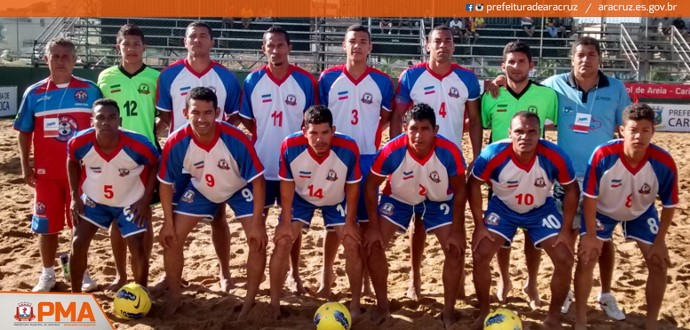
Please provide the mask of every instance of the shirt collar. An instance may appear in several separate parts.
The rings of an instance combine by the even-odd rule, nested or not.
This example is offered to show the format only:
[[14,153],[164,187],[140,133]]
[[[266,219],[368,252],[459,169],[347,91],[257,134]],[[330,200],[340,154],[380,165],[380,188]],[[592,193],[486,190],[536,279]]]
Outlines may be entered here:
[[[597,84],[598,89],[599,88],[607,87],[610,85],[608,77],[600,70],[598,70],[598,74],[599,80]],[[570,71],[567,77],[567,81],[568,85],[575,89],[579,89],[579,87],[575,79],[574,72]]]

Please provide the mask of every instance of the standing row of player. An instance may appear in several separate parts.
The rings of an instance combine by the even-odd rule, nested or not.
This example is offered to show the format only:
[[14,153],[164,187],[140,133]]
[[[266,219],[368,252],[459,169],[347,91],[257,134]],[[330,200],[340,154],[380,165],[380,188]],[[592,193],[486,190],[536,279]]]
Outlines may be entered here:
[[[247,234],[251,252],[248,262],[248,293],[241,315],[245,315],[252,304],[265,264],[265,210],[262,218],[257,210],[257,201],[263,200],[258,211],[274,204],[281,186],[294,182],[298,195],[292,199],[292,217],[284,206],[281,222],[276,231],[276,246],[281,245],[279,259],[274,252],[271,263],[272,301],[276,312],[287,258],[283,255],[291,245],[292,275],[300,292],[303,288],[296,267],[299,258],[299,226],[290,224],[295,219],[309,222],[309,208],[324,207],[322,199],[340,195],[325,194],[318,186],[303,185],[319,175],[318,183],[327,183],[337,178],[348,182],[341,190],[343,197],[356,195],[353,192],[357,175],[306,170],[314,160],[317,164],[330,159],[342,167],[344,157],[335,152],[337,160],[330,153],[319,153],[318,148],[325,148],[323,137],[330,134],[327,129],[307,134],[309,127],[327,124],[355,140],[356,148],[341,142],[340,153],[357,149],[362,154],[357,164],[363,176],[370,172],[384,177],[373,176],[361,194],[355,210],[360,224],[368,220],[373,230],[362,226],[366,253],[354,252],[360,243],[359,230],[353,228],[352,201],[328,214],[350,216],[342,222],[344,225],[325,238],[324,272],[320,291],[327,294],[333,281],[332,263],[340,240],[346,245],[346,256],[370,258],[365,264],[381,265],[383,249],[397,228],[407,229],[410,217],[414,216],[418,228],[435,232],[448,256],[444,268],[445,299],[444,322],[449,325],[454,322],[453,306],[458,289],[465,284],[452,279],[461,278],[464,258],[464,224],[460,217],[464,213],[464,161],[459,151],[466,108],[469,117],[474,160],[481,160],[481,127],[477,121],[480,119],[478,79],[470,72],[450,62],[454,46],[450,31],[444,27],[435,28],[428,37],[429,63],[415,66],[402,73],[395,103],[390,78],[365,64],[371,48],[370,37],[366,28],[355,26],[348,29],[343,45],[348,58],[346,64],[323,72],[317,87],[311,75],[289,64],[287,58],[290,48],[288,33],[279,28],[268,29],[262,48],[268,58],[267,66],[247,76],[242,105],[239,84],[228,70],[209,59],[213,42],[210,26],[198,22],[189,25],[184,44],[188,47],[188,57],[163,71],[156,86],[155,71],[143,65],[144,36],[135,26],[125,26],[118,35],[118,47],[123,56],[121,65],[104,71],[98,81],[104,95],[117,99],[124,123],[142,124],[141,131],[155,144],[153,134],[153,90],[158,92],[156,107],[161,111],[159,132],[165,125],[178,129],[190,118],[190,125],[178,131],[166,143],[159,176],[165,220],[159,241],[166,247],[166,274],[171,296],[167,310],[174,311],[180,305],[180,286],[182,241],[200,218],[222,219],[222,221],[211,221],[213,238],[221,267],[220,274],[224,290],[232,286],[227,265],[229,259],[229,234],[222,201],[229,199]],[[623,94],[596,98],[599,89],[618,88],[619,82],[598,72],[598,62],[592,63],[600,54],[596,40],[579,41],[573,47],[573,73],[562,77],[554,77],[551,85],[559,93],[539,92],[539,87],[526,78],[532,61],[526,45],[511,43],[504,52],[504,71],[507,75],[506,91],[515,99],[496,103],[493,111],[482,106],[482,121],[495,135],[514,130],[512,115],[521,109],[537,113],[538,120],[544,113],[550,113],[559,130],[559,145],[563,145],[566,154],[573,158],[577,176],[579,167],[584,169],[589,155],[580,156],[582,149],[594,150],[594,147],[611,139],[617,126],[622,124]],[[22,164],[28,182],[32,182],[33,170],[28,167],[27,133],[34,131],[35,159],[41,158],[48,151],[59,153],[59,148],[46,148],[51,143],[64,142],[79,129],[84,129],[90,107],[84,106],[100,96],[90,83],[72,78],[69,60],[75,60],[73,47],[63,42],[48,45],[48,61],[52,77],[27,89],[16,126],[21,132]],[[94,110],[94,129],[81,135],[70,150],[70,174],[80,160],[83,165],[90,156],[112,165],[112,158],[130,165],[156,166],[151,148],[136,147],[139,140],[112,133],[99,148],[95,131],[100,126],[112,128],[112,114],[98,109],[112,108],[101,103]],[[45,267],[37,286],[38,290],[55,284],[54,272],[51,274],[56,246],[56,235],[64,225],[40,232],[48,224],[62,218],[55,199],[38,198],[47,194],[53,197],[56,189],[60,189],[59,168],[51,169],[53,177],[46,176],[46,167],[35,160],[36,175],[43,187],[48,183],[59,188],[36,188],[36,210],[32,227],[41,234],[41,256]],[[304,138],[291,137],[292,145],[284,150],[276,150],[281,140],[294,131],[300,131],[303,111],[316,101],[317,89],[320,102],[332,110],[332,124],[323,115],[313,115],[314,123],[305,122]],[[216,118],[223,112],[235,123],[238,112],[245,127],[250,129],[259,160],[238,150],[250,145],[241,139],[245,136],[223,124],[211,131],[219,135],[207,136]],[[86,275],[84,245],[96,231],[75,231],[72,278],[74,284]],[[136,261],[148,264],[152,243],[152,230],[133,232],[123,226],[121,234],[128,237],[144,234],[143,244],[133,245],[127,239]],[[120,208],[133,205],[131,209],[121,209],[124,222],[135,218],[140,225],[150,221],[149,201],[143,196]],[[387,316],[387,298],[385,294],[385,274],[380,266],[372,269],[372,281],[378,297],[379,317]],[[507,200],[521,181],[488,174],[498,199]],[[409,113],[406,122],[407,133],[379,151],[380,135],[392,116],[391,137],[401,132],[402,114]],[[413,244],[410,296],[417,297],[419,293],[420,244]],[[104,162],[102,166],[84,166],[82,170],[93,176],[129,176],[133,170],[124,167],[108,169]],[[119,282],[125,282],[123,243],[118,235],[112,235]],[[227,183],[224,187],[218,176],[206,171],[235,171],[244,181],[253,183],[245,188],[238,186],[242,181]],[[98,218],[116,218],[110,209],[105,213],[87,217],[78,201],[74,203],[75,213],[96,226],[104,226]],[[482,313],[488,312],[488,288],[481,279],[475,280]],[[539,163],[550,179],[534,187],[549,187],[557,176],[550,171],[567,172],[564,165],[550,167]],[[518,103],[528,93],[544,95],[546,106]],[[589,149],[567,142],[568,134],[574,134],[579,139],[584,136],[595,142]],[[548,322],[553,324],[559,308],[554,308],[554,300],[566,300],[567,286],[563,294],[554,292]],[[520,115],[520,135],[529,135],[532,115]],[[390,180],[378,207],[375,187],[389,174]],[[499,220],[488,216],[484,220],[490,230],[509,241],[512,236],[488,225]],[[69,199],[69,190],[76,201],[80,197],[78,184],[73,179],[62,205]],[[136,280],[146,284],[143,265],[133,265]],[[114,186],[104,185],[100,192],[106,199],[114,199]],[[348,274],[352,281],[362,270],[348,260]],[[498,241],[482,230],[475,231],[475,245],[481,246],[483,236]],[[536,192],[522,192],[523,203],[535,204]],[[593,110],[594,103],[607,99],[611,103],[602,109],[602,115]],[[429,137],[437,120],[441,134],[451,140]],[[195,85],[211,87],[213,98],[204,90],[195,90],[196,100],[190,96]],[[488,267],[490,259],[475,256],[475,267]],[[423,242],[424,230],[416,230],[411,242]],[[612,128],[595,133],[602,125],[600,115],[612,119],[603,123]],[[285,158],[282,171],[278,171],[280,162],[275,155],[295,157],[287,161]],[[445,184],[445,192],[436,194],[428,187]],[[294,164],[298,176],[288,173],[285,161]],[[566,202],[574,197],[572,186],[566,184]],[[532,288],[525,289],[532,300],[538,302],[538,294]],[[353,299],[352,313],[359,314],[359,299]],[[264,165],[265,186],[256,180]],[[559,237],[557,242],[574,242],[574,237]],[[100,207],[97,200],[85,199],[83,203]],[[509,291],[509,279],[503,275],[504,291]],[[507,190],[496,191],[496,184],[507,184]],[[594,97],[588,101],[587,91],[594,89]],[[377,163],[373,159],[378,156],[390,160]],[[575,207],[563,210],[566,219]],[[552,220],[558,216],[544,218],[549,220],[545,224],[555,226]],[[347,141],[349,139],[335,135],[334,141]],[[452,183],[462,174],[461,186]],[[64,104],[66,92],[73,104]],[[238,172],[238,164],[245,164],[246,170]],[[411,182],[420,185],[411,190],[407,187]],[[405,112],[413,104],[417,104],[415,111]],[[543,195],[542,202],[549,200],[550,192]],[[480,249],[479,252],[491,254],[491,249]],[[501,169],[508,165],[500,164],[491,170]],[[80,123],[71,112],[79,112]],[[129,141],[129,148],[123,148],[123,141]],[[203,135],[211,140],[194,139]],[[491,104],[486,95],[482,103]],[[175,160],[171,168],[165,161]],[[225,145],[219,152],[214,146]],[[315,113],[327,112],[317,107]],[[586,125],[576,125],[584,118]],[[378,221],[381,216],[391,222]],[[417,168],[404,168],[403,163]],[[557,271],[564,272],[564,267],[557,267]],[[517,164],[514,171],[524,168]],[[307,212],[298,218],[297,212]],[[474,172],[481,179],[483,173]],[[152,185],[141,185],[148,190]],[[353,290],[358,286],[354,279]]]

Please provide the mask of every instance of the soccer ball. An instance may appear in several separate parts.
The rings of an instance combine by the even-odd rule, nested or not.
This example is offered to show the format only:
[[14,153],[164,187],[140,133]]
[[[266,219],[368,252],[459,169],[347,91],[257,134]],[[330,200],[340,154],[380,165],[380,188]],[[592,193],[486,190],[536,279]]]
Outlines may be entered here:
[[152,303],[148,292],[146,288],[136,283],[132,282],[119,289],[114,299],[114,311],[117,316],[124,319],[136,319],[143,318],[150,311]]
[[336,302],[328,302],[319,307],[316,312],[313,321],[316,330],[347,330],[351,328],[352,320],[348,309],[343,304]]
[[487,315],[484,321],[484,330],[522,330],[522,324],[520,319],[517,314],[508,309],[504,308],[500,308]]

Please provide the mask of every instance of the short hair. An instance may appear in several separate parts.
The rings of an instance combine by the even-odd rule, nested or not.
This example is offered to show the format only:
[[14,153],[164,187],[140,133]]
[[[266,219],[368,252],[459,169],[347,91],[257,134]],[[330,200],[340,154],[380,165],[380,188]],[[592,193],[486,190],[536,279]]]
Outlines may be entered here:
[[429,32],[427,38],[427,42],[431,42],[431,38],[432,34],[436,31],[448,31],[451,35],[452,37],[452,31],[447,25],[443,24],[435,27]]
[[123,40],[125,36],[136,36],[140,37],[142,43],[146,45],[144,34],[141,28],[134,24],[129,23],[122,26],[117,33],[116,42],[119,43]]
[[412,106],[406,113],[403,121],[407,124],[412,120],[418,121],[427,120],[431,123],[432,126],[436,127],[436,116],[433,108],[425,103],[419,103]]
[[210,25],[207,23],[200,21],[193,21],[186,27],[185,34],[185,39],[187,36],[187,32],[190,28],[197,27],[202,27],[206,28],[211,39],[213,39],[213,31]]
[[508,53],[524,53],[527,57],[529,62],[532,62],[532,57],[531,50],[529,46],[526,42],[522,41],[512,41],[505,45],[503,52],[503,61],[506,61]]
[[214,109],[218,108],[218,100],[216,95],[214,91],[207,87],[196,87],[191,89],[185,100],[185,106],[188,107],[191,100],[204,101],[211,102]]
[[333,126],[333,118],[332,113],[328,107],[324,105],[313,105],[306,110],[304,114],[304,125],[313,124],[313,125],[327,123],[329,124],[329,128]]
[[576,48],[581,45],[584,46],[593,46],[595,49],[599,57],[601,57],[601,51],[600,44],[598,40],[592,37],[586,36],[577,39],[573,44],[571,50],[572,54],[570,55],[574,55],[576,51]]
[[622,118],[624,124],[628,121],[632,120],[633,121],[647,120],[654,124],[656,114],[653,108],[651,108],[648,104],[644,103],[633,103],[626,107],[623,112]]
[[120,115],[120,110],[118,104],[114,99],[106,98],[102,98],[95,100],[91,108],[95,110],[97,106],[105,107],[107,106],[111,106],[115,108],[118,118]]
[[371,36],[370,32],[368,28],[361,24],[353,24],[348,27],[346,31],[346,35],[349,32],[365,32],[367,35],[370,42],[371,40]]
[[277,25],[273,25],[266,30],[263,36],[263,39],[265,39],[266,34],[272,33],[277,34],[283,34],[284,37],[287,44],[287,45],[291,45],[291,42],[289,34],[283,27]]
[[76,48],[73,42],[72,41],[62,37],[56,37],[48,41],[48,42],[45,49],[45,55],[48,56],[52,53],[54,47],[59,46],[61,46],[67,48],[71,50],[72,55],[76,57]]
[[541,121],[537,114],[537,113],[529,111],[523,110],[514,114],[511,118],[510,125],[511,130],[512,128],[512,123],[515,118],[520,117],[524,118],[525,119],[534,119],[536,120],[539,127],[541,128]]

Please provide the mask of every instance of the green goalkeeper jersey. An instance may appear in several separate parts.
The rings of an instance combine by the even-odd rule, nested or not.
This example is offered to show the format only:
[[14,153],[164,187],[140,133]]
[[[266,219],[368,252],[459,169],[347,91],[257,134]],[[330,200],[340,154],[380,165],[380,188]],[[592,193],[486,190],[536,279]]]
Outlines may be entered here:
[[97,84],[106,98],[110,98],[116,100],[120,109],[120,113],[122,120],[122,127],[139,133],[145,135],[154,145],[158,145],[155,136],[155,122],[156,110],[155,106],[156,96],[156,88],[158,79],[160,72],[145,65],[140,70],[133,74],[129,74],[121,65],[110,67],[100,73]]
[[543,136],[544,130],[544,124],[547,119],[553,123],[557,123],[558,99],[556,92],[550,88],[531,81],[530,81],[521,94],[517,94],[506,86],[500,87],[498,98],[494,98],[487,94],[483,95],[481,103],[481,115],[483,128],[491,128],[491,143],[507,138],[511,120],[514,114],[520,111],[528,111],[536,113],[540,120],[540,126]]

